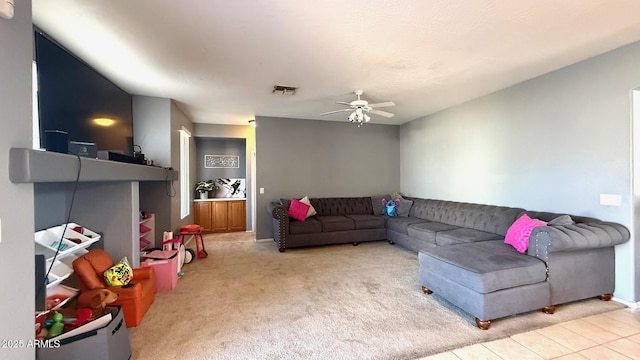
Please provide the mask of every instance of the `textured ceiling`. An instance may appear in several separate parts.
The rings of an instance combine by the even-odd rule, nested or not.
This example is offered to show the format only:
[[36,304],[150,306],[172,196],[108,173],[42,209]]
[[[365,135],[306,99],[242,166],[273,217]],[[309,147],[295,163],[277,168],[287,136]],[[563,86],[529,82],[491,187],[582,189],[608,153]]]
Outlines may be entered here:
[[[394,101],[397,106],[380,109],[397,114],[393,119],[372,115],[373,123],[400,124],[495,91],[627,44],[640,40],[640,0],[342,0],[305,1],[301,0],[90,0],[33,0],[33,20],[36,25],[124,89],[133,94],[173,98],[195,123],[244,124],[255,116],[268,116],[345,121],[347,113],[319,117],[322,112],[341,109],[335,102],[355,100],[354,89],[364,89],[364,99],[371,102]],[[271,91],[274,84],[297,86],[299,90],[292,96],[274,95]]]

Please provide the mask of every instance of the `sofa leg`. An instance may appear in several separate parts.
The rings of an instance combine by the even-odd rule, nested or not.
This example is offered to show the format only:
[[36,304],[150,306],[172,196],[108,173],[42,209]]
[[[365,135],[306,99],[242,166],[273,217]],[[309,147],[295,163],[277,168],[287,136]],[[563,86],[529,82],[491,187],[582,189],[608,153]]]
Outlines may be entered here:
[[284,247],[280,247],[279,250],[280,253],[284,253],[285,252],[285,248]]
[[550,305],[542,309],[542,313],[543,312],[547,314],[553,314],[555,312],[556,306],[554,305]]
[[353,246],[357,246],[360,244],[357,242],[353,242]]
[[490,326],[491,322],[490,320],[480,320],[480,319],[476,317],[475,320],[477,327],[483,330],[488,330]]
[[396,243],[394,241],[390,240],[388,240],[389,244],[393,245]]
[[606,293],[608,294],[605,294],[597,296],[597,298],[603,301],[610,301],[612,298],[612,294],[610,293]]
[[433,293],[433,291],[429,289],[425,286],[422,286],[422,290],[424,293],[429,295]]

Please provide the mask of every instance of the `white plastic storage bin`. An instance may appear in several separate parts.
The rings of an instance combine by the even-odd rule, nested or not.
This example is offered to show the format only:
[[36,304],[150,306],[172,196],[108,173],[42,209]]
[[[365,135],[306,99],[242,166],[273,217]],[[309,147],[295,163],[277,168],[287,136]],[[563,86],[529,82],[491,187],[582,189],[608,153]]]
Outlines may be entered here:
[[45,255],[47,259],[58,251],[58,256],[63,256],[72,253],[73,248],[77,246],[77,244],[64,238],[61,238],[60,234],[55,234],[54,232],[47,230],[42,230],[35,233],[35,242],[43,246],[54,253],[46,253]]
[[56,296],[62,299],[60,302],[56,301],[54,306],[50,309],[53,310],[60,308],[79,293],[78,289],[63,285],[58,284],[54,286],[47,288],[47,308],[49,308],[49,302],[53,300]]
[[58,240],[64,231],[64,239],[76,244],[76,248],[85,248],[92,244],[100,239],[100,235],[82,226],[75,223],[68,223],[65,231],[65,224],[46,229],[58,237]]
[[51,265],[51,261],[47,261],[46,268],[48,270],[50,266],[51,267],[50,274],[60,279],[61,280],[63,280],[70,276],[70,274],[74,271],[71,267],[64,263],[58,260],[56,260],[53,264],[52,268]]
[[74,223],[69,223],[65,228],[65,224],[38,231],[33,235],[36,243],[36,253],[40,254],[44,254],[47,260],[51,261],[56,254],[59,259],[66,257],[72,254],[76,256],[82,255],[83,250],[100,239],[100,234]]

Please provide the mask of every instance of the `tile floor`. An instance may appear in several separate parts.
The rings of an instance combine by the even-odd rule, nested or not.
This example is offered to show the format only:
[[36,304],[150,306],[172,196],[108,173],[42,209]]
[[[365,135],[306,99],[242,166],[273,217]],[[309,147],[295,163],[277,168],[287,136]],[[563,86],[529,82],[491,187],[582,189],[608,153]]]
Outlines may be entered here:
[[625,308],[607,313],[592,316],[567,322],[541,329],[515,335],[507,338],[469,346],[448,352],[426,357],[421,359],[439,360],[524,359],[560,359],[564,360],[599,359],[613,360],[620,359],[640,359],[640,309]]

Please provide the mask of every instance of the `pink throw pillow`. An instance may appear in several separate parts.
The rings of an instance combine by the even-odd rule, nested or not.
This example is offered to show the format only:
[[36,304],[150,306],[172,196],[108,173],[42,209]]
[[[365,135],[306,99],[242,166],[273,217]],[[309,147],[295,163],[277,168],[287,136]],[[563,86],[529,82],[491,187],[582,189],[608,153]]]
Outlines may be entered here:
[[506,234],[504,243],[510,244],[519,252],[523,253],[527,250],[529,237],[533,229],[534,228],[540,226],[546,226],[546,222],[536,219],[531,219],[528,215],[524,214],[514,222],[509,228]]
[[288,211],[288,215],[293,218],[300,221],[305,221],[310,205],[305,204],[295,198],[292,198]]

